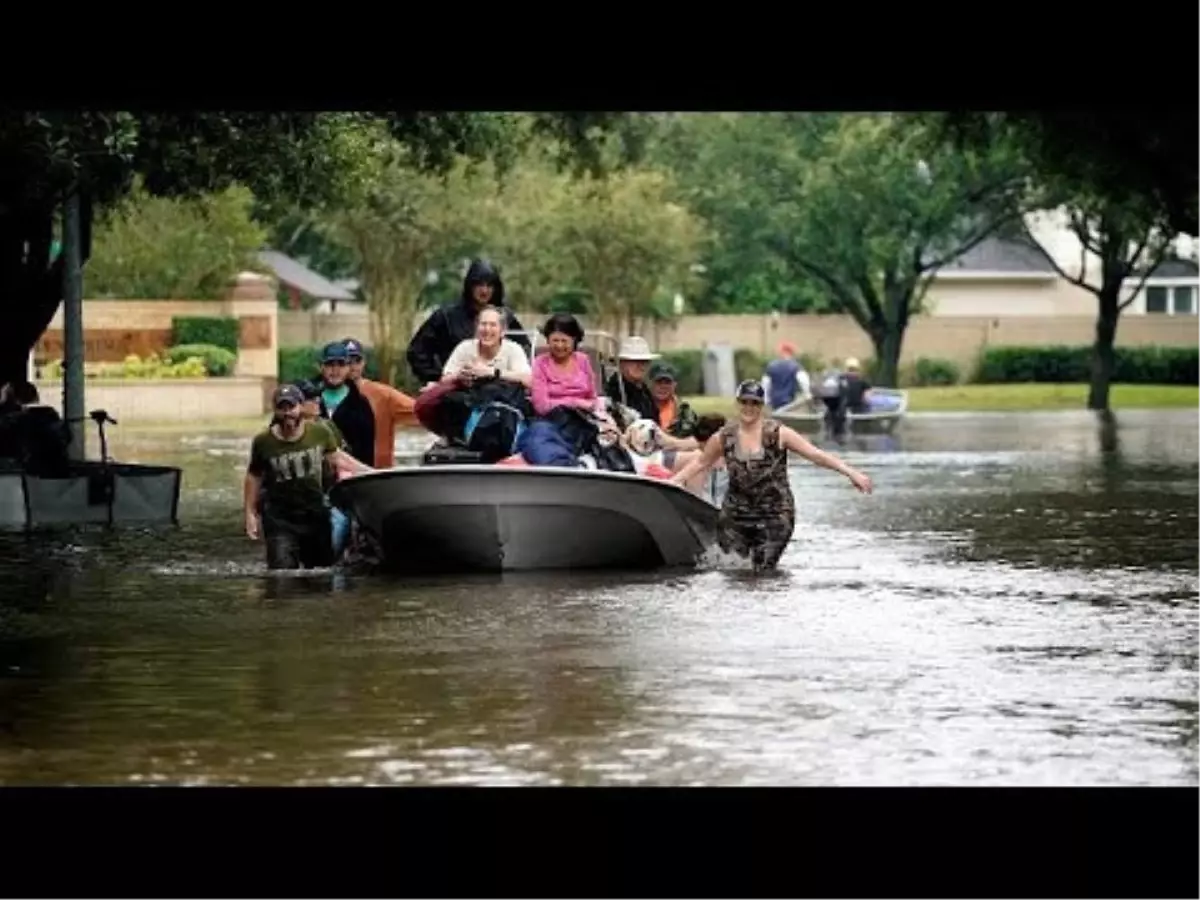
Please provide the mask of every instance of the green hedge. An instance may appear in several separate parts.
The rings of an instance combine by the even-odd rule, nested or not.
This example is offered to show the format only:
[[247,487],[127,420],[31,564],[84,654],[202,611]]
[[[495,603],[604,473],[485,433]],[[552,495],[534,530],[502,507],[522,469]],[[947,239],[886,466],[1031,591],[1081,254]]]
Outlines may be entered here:
[[[1077,346],[1014,347],[991,347],[982,354],[974,380],[980,383],[1040,382],[1045,383],[1085,383],[1090,380],[1092,349],[1090,345]],[[1193,348],[1146,346],[1146,347],[1116,347],[1113,383],[1179,385],[1200,383],[1200,350]]]
[[172,320],[172,346],[191,345],[205,345],[223,348],[235,354],[238,350],[239,330],[238,318],[228,316],[208,317],[176,316]]
[[237,358],[236,353],[223,347],[209,344],[183,344],[173,346],[165,350],[162,355],[163,360],[171,364],[180,364],[193,357],[201,359],[208,375],[212,377],[226,377],[233,373]]

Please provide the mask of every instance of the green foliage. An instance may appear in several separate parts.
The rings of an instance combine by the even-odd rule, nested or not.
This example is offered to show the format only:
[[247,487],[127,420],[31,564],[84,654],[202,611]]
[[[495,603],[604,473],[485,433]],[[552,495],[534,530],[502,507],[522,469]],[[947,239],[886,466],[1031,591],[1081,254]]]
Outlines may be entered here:
[[909,317],[919,314],[930,276],[1016,216],[1024,182],[1024,161],[1009,145],[1000,144],[967,154],[929,145],[916,117],[894,114],[723,113],[678,115],[665,126],[650,155],[668,161],[677,171],[686,201],[713,224],[718,236],[709,247],[718,277],[711,283],[756,286],[755,304],[763,302],[762,282],[769,277],[772,293],[789,287],[795,299],[788,307],[849,313],[873,340],[885,384],[893,379]]
[[1197,218],[1198,158],[1194,108],[1189,113],[1165,114],[1162,109],[1133,105],[1126,109],[1076,111],[947,112],[924,114],[932,126],[931,137],[961,148],[982,148],[1001,140],[1017,144],[1031,161],[1040,181],[1057,183],[1064,193],[1064,202],[1071,204],[1089,198],[1119,207],[1148,202],[1155,210],[1154,217],[1164,221],[1169,232],[1200,235]]
[[294,383],[302,381],[316,379],[320,373],[320,356],[322,345],[299,347],[279,347],[278,352],[278,378],[280,383]]
[[374,179],[329,218],[330,233],[353,251],[358,267],[362,291],[368,301],[381,369],[389,381],[396,381],[404,367],[396,349],[406,345],[413,330],[429,272],[479,249],[490,221],[486,199],[495,193],[494,168],[473,166],[463,158],[440,177],[420,170],[404,149],[395,146]]
[[681,396],[699,394],[703,392],[703,350],[681,350],[661,353],[663,360],[671,364],[676,371],[677,383],[677,394]]
[[904,386],[924,387],[933,386],[946,386],[961,383],[963,376],[962,368],[951,360],[935,358],[921,357],[914,364],[901,374],[900,384]]
[[629,169],[610,174],[605,180],[588,178],[572,183],[559,202],[562,215],[561,245],[572,264],[575,284],[587,291],[589,312],[621,334],[638,333],[641,320],[663,314],[655,305],[656,297],[664,290],[674,295],[672,288],[686,289],[694,280],[690,268],[698,259],[705,236],[705,224],[683,206],[671,202],[672,176],[662,171]]
[[172,318],[172,346],[189,345],[210,345],[225,349],[234,354],[238,352],[239,324],[237,317],[229,316],[193,317],[178,316]]
[[[1090,378],[1093,348],[1089,346],[1066,346],[1032,347],[1007,346],[988,348],[982,355],[974,380],[979,383],[1012,383],[1017,382],[1072,383],[1086,382]],[[1149,346],[1147,347],[1116,347],[1113,383],[1187,385],[1199,383],[1200,350],[1192,348]]]
[[93,298],[147,299],[218,299],[226,293],[234,276],[241,271],[263,269],[255,257],[265,238],[265,232],[249,218],[253,197],[246,188],[231,187],[219,193],[192,198],[154,197],[139,187],[96,222],[92,257],[85,271],[85,293]]
[[166,362],[176,364],[192,359],[200,360],[207,374],[214,377],[223,377],[232,375],[235,369],[237,357],[235,352],[219,345],[199,343],[173,345],[164,352],[163,357]]

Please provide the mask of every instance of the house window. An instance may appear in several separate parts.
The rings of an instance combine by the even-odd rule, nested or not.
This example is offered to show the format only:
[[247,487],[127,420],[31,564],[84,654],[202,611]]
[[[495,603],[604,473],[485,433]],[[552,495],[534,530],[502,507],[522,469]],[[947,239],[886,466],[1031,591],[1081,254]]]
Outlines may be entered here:
[[1187,283],[1182,286],[1146,288],[1146,314],[1158,314],[1158,316],[1198,316],[1200,312],[1200,288]]
[[1173,288],[1173,313],[1187,315],[1196,313],[1196,293],[1197,289],[1193,286],[1182,286]]

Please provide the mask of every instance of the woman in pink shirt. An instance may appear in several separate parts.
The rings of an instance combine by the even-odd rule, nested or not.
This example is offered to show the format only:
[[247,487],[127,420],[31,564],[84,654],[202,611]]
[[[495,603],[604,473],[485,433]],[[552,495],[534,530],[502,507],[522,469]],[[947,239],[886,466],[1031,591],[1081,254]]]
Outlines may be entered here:
[[542,332],[547,341],[548,352],[537,356],[533,364],[531,391],[533,408],[538,416],[548,416],[555,407],[561,406],[594,411],[597,399],[594,374],[588,355],[577,349],[583,338],[583,329],[571,314],[559,313],[552,316],[543,327]]
[[577,445],[586,422],[578,413],[600,412],[601,399],[597,396],[595,375],[588,356],[577,348],[584,338],[584,332],[575,317],[567,313],[556,313],[543,325],[542,332],[547,341],[548,352],[535,357],[532,367],[531,401],[538,419],[531,423],[522,440],[520,453],[530,465],[579,466]]

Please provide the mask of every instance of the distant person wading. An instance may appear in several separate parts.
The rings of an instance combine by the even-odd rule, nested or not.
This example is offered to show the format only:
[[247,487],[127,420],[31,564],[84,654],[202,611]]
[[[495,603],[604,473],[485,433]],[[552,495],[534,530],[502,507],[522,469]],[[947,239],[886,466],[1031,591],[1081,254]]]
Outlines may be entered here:
[[871,479],[836,457],[817,448],[793,430],[764,415],[765,390],[758,381],[743,381],[737,389],[738,418],[709,439],[700,455],[681,469],[671,480],[681,487],[723,459],[728,473],[728,488],[720,510],[718,542],[722,551],[749,558],[756,570],[775,568],[795,530],[795,500],[788,478],[788,452],[792,451],[817,465],[842,474],[862,493],[872,492]]

